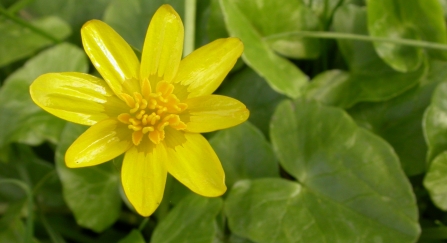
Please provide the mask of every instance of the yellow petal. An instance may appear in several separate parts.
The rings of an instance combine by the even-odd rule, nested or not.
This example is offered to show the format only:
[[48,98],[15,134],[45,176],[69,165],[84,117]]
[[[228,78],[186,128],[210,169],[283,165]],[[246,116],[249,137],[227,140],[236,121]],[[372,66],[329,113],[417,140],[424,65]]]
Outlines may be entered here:
[[194,192],[203,196],[214,197],[222,195],[226,191],[224,171],[217,156],[208,142],[202,135],[198,134],[186,133],[172,129],[166,129],[166,137],[159,147],[165,149],[168,159],[166,160],[168,172],[183,184]]
[[135,146],[126,152],[122,167],[122,184],[127,197],[138,213],[145,217],[151,215],[157,208],[162,201],[165,185],[167,173],[165,165],[166,158],[165,154],[161,154],[155,148],[151,151],[138,150]]
[[30,86],[30,91],[31,97],[35,103],[43,109],[52,114],[63,119],[76,123],[87,125],[92,125],[102,120],[112,117],[116,117],[121,113],[128,109],[125,103],[116,97],[104,80],[98,78],[91,75],[79,73],[70,73],[50,73],[39,76]]
[[139,91],[139,75],[139,61],[132,49],[123,38],[104,22],[97,20],[92,20],[86,23],[85,23],[81,30],[82,41],[85,50],[90,59],[98,71],[116,94],[119,95],[124,91],[131,94],[135,91]]
[[227,38],[225,39],[218,39],[196,50],[181,61],[179,69],[173,82],[188,86],[189,98],[211,94],[217,89],[225,77],[233,67],[237,60],[243,52],[243,44],[238,38]]
[[151,85],[155,87],[153,82],[158,81],[156,77],[161,78],[168,82],[170,82],[176,73],[181,59],[183,45],[184,31],[182,22],[179,16],[170,5],[162,5],[155,13],[150,23],[145,39],[142,55],[141,65],[140,69],[141,79],[147,78],[151,81]]
[[118,156],[128,150],[132,146],[131,135],[131,130],[127,128],[127,126],[114,119],[107,119],[94,125],[87,130],[79,137],[75,141],[68,149],[65,156],[65,160],[67,167],[73,168],[91,166],[99,164],[110,160]]
[[180,119],[186,123],[187,127],[185,131],[197,133],[211,132],[212,131],[223,129],[237,125],[247,120],[249,116],[249,111],[244,104],[237,100],[226,96],[214,95],[208,95],[192,98],[184,101],[188,106],[187,111],[180,115]]

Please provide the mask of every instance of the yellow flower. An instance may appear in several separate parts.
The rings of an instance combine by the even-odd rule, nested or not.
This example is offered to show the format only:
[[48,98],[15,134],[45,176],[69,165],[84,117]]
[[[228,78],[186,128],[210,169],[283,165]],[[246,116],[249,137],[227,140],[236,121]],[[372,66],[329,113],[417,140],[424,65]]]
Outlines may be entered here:
[[71,72],[45,74],[37,78],[30,87],[30,93],[33,100],[37,105],[52,114],[68,121],[92,126],[68,148],[65,157],[66,165],[73,168],[97,165],[125,153],[121,172],[124,191],[137,212],[144,216],[152,214],[161,202],[168,172],[191,190],[201,195],[211,197],[220,196],[225,192],[224,173],[220,161],[207,141],[200,133],[209,132],[234,126],[243,122],[248,118],[249,113],[244,104],[232,98],[213,94],[243,52],[243,45],[238,38],[219,39],[200,48],[181,60],[184,33],[182,21],[171,5],[163,5],[157,10],[152,19],[147,32],[140,62],[130,46],[108,25],[98,20],[89,21],[82,28],[81,32],[84,49],[103,79],[87,74]]

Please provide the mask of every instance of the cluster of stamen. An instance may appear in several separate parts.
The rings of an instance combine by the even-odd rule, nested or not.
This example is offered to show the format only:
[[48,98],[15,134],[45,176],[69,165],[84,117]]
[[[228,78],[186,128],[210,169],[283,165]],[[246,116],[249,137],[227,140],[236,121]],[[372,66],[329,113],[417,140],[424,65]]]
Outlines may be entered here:
[[164,81],[158,82],[155,92],[152,92],[149,81],[146,79],[142,81],[141,89],[141,93],[135,92],[131,95],[124,93],[123,92],[122,97],[130,109],[128,113],[123,113],[118,116],[118,120],[123,123],[128,125],[129,129],[133,130],[132,136],[132,140],[135,145],[140,144],[146,133],[149,139],[155,144],[160,143],[165,137],[164,127],[169,126],[177,130],[181,130],[186,129],[186,124],[180,120],[179,113],[183,112],[187,107],[186,103],[181,103],[177,97],[173,94],[174,86]]

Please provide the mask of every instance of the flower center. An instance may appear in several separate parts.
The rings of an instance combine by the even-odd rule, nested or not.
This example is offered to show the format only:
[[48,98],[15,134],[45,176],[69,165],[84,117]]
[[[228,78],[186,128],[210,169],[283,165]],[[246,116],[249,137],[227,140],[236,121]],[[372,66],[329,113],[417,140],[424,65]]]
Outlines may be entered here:
[[123,123],[128,125],[129,129],[133,130],[132,136],[132,140],[135,145],[139,145],[145,134],[148,134],[148,138],[155,144],[159,144],[165,137],[164,127],[169,126],[177,130],[182,130],[186,129],[186,124],[180,120],[179,113],[183,112],[187,107],[187,104],[181,103],[177,97],[173,94],[174,86],[164,81],[160,81],[156,86],[156,91],[152,93],[151,88],[148,80],[146,79],[142,82],[141,93],[134,92],[132,96],[123,92],[122,97],[130,109],[128,113],[123,113],[118,116],[118,120]]

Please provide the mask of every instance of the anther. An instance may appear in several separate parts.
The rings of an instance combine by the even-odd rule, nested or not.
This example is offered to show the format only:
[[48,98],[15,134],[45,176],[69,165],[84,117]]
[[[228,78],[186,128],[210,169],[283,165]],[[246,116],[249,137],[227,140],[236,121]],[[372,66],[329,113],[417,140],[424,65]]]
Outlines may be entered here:
[[154,128],[151,126],[147,126],[149,127],[144,127],[142,130],[143,134],[147,134],[146,133],[154,131]]
[[141,119],[145,113],[145,110],[140,110],[140,111],[136,116],[137,119]]

